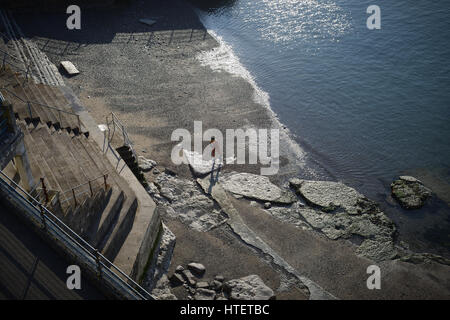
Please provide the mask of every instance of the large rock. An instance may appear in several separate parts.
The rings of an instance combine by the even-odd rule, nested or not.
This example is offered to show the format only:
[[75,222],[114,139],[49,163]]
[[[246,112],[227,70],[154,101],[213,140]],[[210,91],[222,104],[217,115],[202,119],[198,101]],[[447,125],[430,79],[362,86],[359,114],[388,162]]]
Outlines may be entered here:
[[186,282],[185,281],[182,275],[178,273],[174,273],[170,278],[170,282],[174,287],[182,285]]
[[266,202],[285,203],[292,203],[295,201],[295,197],[287,191],[281,189],[277,186],[271,183],[268,177],[264,176],[247,173],[232,173],[230,174],[224,174],[220,180],[220,182],[223,188],[231,193],[244,196],[248,198],[259,200]]
[[192,262],[194,263],[189,263],[187,267],[194,273],[198,275],[202,275],[204,274],[206,270],[204,266],[203,264],[197,263]]
[[265,285],[261,278],[257,275],[251,275],[238,279],[234,279],[226,282],[223,287],[224,291],[229,297],[232,300],[266,300],[275,298],[274,293],[272,289]]
[[162,197],[158,203],[161,208],[161,215],[165,218],[176,219],[189,227],[197,231],[205,232],[221,224],[227,217],[217,206],[212,199],[211,199],[201,191],[197,183],[192,180],[176,177],[163,173],[157,177],[155,183],[159,187]]
[[357,248],[356,253],[361,256],[369,258],[375,261],[380,261],[389,260],[393,259],[397,257],[398,253],[394,246],[394,244],[391,238],[377,238],[373,240],[371,239],[367,239],[363,241],[361,245]]
[[216,295],[215,291],[203,288],[199,288],[201,289],[197,289],[195,294],[194,297],[195,300],[214,300]]
[[365,197],[354,189],[340,182],[324,181],[312,181],[296,179],[295,178],[290,180],[290,185],[298,191],[306,200],[310,204],[317,207],[326,212],[333,211],[340,208],[347,212],[349,214],[358,214],[369,209],[368,206],[369,203]]
[[150,159],[148,159],[142,156],[139,156],[138,159],[139,167],[142,171],[147,172],[149,171],[157,165],[158,164],[154,161]]
[[414,253],[402,257],[398,260],[415,264],[428,263],[433,262],[443,264],[449,266],[450,266],[450,259],[434,254],[428,253]]
[[193,275],[190,271],[185,269],[181,273],[183,277],[186,281],[189,286],[194,287],[195,287],[196,283],[195,277]]
[[[395,258],[398,254],[394,244],[393,238],[396,231],[395,224],[381,211],[376,203],[366,198],[361,194],[352,188],[337,182],[321,181],[309,181],[297,179],[290,179],[290,185],[298,191],[313,207],[301,206],[292,206],[300,217],[303,220],[314,229],[320,231],[327,237],[333,240],[341,238],[350,239],[354,236],[362,237],[363,241],[356,251],[358,255],[366,257],[375,261],[381,261]],[[291,212],[288,212],[291,220],[295,219]]]
[[401,206],[407,209],[414,209],[422,207],[425,203],[425,202],[431,194],[431,190],[430,190],[423,185],[422,182],[415,178],[410,176],[400,176],[398,180],[395,180],[391,185],[391,189],[393,197],[398,200]]

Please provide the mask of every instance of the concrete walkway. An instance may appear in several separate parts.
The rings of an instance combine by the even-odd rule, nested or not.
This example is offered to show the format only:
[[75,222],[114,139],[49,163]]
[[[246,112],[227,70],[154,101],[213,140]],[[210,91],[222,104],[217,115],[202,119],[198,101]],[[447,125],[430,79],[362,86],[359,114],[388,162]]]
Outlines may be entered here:
[[64,259],[27,226],[4,204],[0,201],[0,299],[15,300],[71,300],[94,299],[105,299],[102,293],[81,275],[81,290],[69,290],[66,286],[67,275],[66,270],[70,263]]

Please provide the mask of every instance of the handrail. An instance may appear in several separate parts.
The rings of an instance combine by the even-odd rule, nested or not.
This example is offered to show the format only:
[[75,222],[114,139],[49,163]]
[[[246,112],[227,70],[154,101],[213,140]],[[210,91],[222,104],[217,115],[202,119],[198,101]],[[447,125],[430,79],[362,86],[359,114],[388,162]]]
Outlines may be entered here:
[[[13,95],[16,98],[25,103],[30,104],[38,105],[42,107],[55,110],[59,113],[63,112],[64,113],[72,115],[77,117],[78,127],[79,125],[79,129],[81,132],[81,123],[79,115],[75,113],[51,106],[37,102],[28,100],[29,101],[26,101],[21,98],[8,89],[4,86],[0,89],[2,89]],[[30,72],[31,63],[27,66],[27,70],[25,70],[10,63],[6,60],[6,56],[14,59],[18,61],[22,61],[21,60],[16,58],[5,51],[1,49],[0,48],[0,53],[3,53],[4,55],[3,59],[2,68],[5,68],[5,64],[7,64],[14,68],[23,72],[25,72],[25,76],[27,81],[28,81],[28,75]],[[30,114],[30,118],[32,118],[30,107],[29,106],[28,111]],[[1,35],[4,36],[4,34],[0,32]],[[23,88],[21,84],[19,85]]]
[[[6,57],[12,58],[13,59],[19,62],[23,62],[22,60],[17,58],[13,56],[7,52],[1,49],[0,48],[0,52],[3,53],[4,57],[3,58],[3,63],[2,65],[4,68],[5,64],[5,63],[10,65],[21,71],[28,72],[30,70],[25,70],[10,63],[6,61]],[[29,69],[29,67],[32,65],[30,64],[26,67]]]
[[[60,203],[62,203],[68,201],[73,198],[74,198],[75,203],[77,203],[76,197],[91,191],[91,196],[93,195],[94,191],[93,189],[91,183],[101,178],[103,178],[104,179],[105,191],[107,188],[106,180],[108,177],[109,172],[107,172],[105,173],[87,181],[74,187],[60,193],[60,197],[64,196],[65,199],[62,202],[60,199]],[[75,190],[87,185],[89,185],[89,190],[86,190],[75,194]],[[73,197],[67,197],[66,194],[70,192],[72,192]],[[96,192],[100,188],[97,188]]]
[[[19,198],[32,209],[27,211],[35,216],[36,219],[41,219],[42,223],[44,227],[48,226],[47,222],[56,229],[56,232],[60,232],[69,239],[76,248],[80,249],[96,264],[97,270],[100,276],[104,275],[110,278],[114,281],[123,286],[133,294],[137,298],[145,300],[150,299],[155,299],[152,295],[143,288],[110,261],[82,238],[36,199],[29,194],[21,187],[17,184],[4,173],[0,170],[0,178],[3,183],[16,198]],[[15,189],[19,189],[24,195],[23,195]],[[123,276],[126,280],[123,279],[119,276]],[[37,208],[34,203],[38,204]],[[113,271],[115,269],[117,273]]]
[[[123,144],[128,146],[133,154],[136,160],[138,159],[135,151],[133,147],[133,143],[129,137],[124,125],[122,123],[118,118],[112,111],[106,118],[107,125],[108,129],[108,144],[111,144],[110,143],[114,137],[116,127],[122,131],[123,138],[124,142]],[[111,133],[109,117],[110,115],[111,117],[111,124],[113,124],[113,131],[111,136]]]
[[18,96],[16,94],[5,87],[3,86],[4,87],[0,87],[1,90],[5,90],[6,91],[10,94],[12,95],[19,100],[25,103],[29,103],[42,106],[48,108],[61,112],[79,117],[76,113],[50,106],[37,102],[29,100],[25,100]]

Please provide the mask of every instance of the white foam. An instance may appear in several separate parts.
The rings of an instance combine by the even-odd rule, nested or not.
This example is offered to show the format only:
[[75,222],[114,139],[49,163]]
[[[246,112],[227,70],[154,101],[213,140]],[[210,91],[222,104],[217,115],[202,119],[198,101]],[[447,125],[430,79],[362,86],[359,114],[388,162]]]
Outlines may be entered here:
[[[251,74],[241,63],[239,59],[235,54],[231,45],[229,44],[213,30],[209,28],[207,23],[201,19],[202,15],[199,14],[199,16],[210,35],[215,38],[219,45],[211,50],[199,53],[196,57],[203,66],[208,66],[213,70],[217,72],[228,72],[234,76],[243,78],[254,88],[253,97],[254,102],[264,106],[272,116],[273,121],[275,126],[281,129],[280,132],[280,139],[287,144],[284,152],[288,152],[294,156],[296,161],[295,166],[300,166],[303,171],[305,168],[306,153],[291,137],[289,129],[281,123],[278,117],[271,107],[269,94],[260,88]],[[280,148],[284,149],[282,145],[280,143]],[[314,171],[309,173],[315,175]]]

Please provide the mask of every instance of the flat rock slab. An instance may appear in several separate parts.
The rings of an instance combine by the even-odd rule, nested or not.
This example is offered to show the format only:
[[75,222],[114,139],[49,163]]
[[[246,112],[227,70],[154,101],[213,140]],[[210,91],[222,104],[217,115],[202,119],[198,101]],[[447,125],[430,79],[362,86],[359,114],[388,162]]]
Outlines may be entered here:
[[340,207],[350,214],[358,214],[358,210],[359,200],[366,198],[354,189],[339,182],[325,181],[312,181],[296,179],[291,179],[290,184],[312,205],[319,207],[325,211],[333,211],[336,207]]
[[61,65],[67,73],[67,74],[71,75],[75,75],[80,73],[76,67],[74,66],[72,62],[68,61],[61,61]]
[[275,297],[274,293],[272,289],[265,285],[261,278],[257,275],[251,275],[238,279],[234,279],[226,282],[224,285],[224,290],[229,296],[230,300],[265,300],[274,299]]
[[269,178],[266,176],[258,175],[247,173],[232,173],[221,176],[220,183],[224,189],[236,195],[241,195],[248,198],[269,202],[284,203],[293,203],[295,200],[294,196],[287,191],[284,191],[277,186],[270,182]]
[[140,22],[149,26],[151,26],[155,24],[156,22],[156,20],[144,18],[145,19],[139,19],[139,23]]

